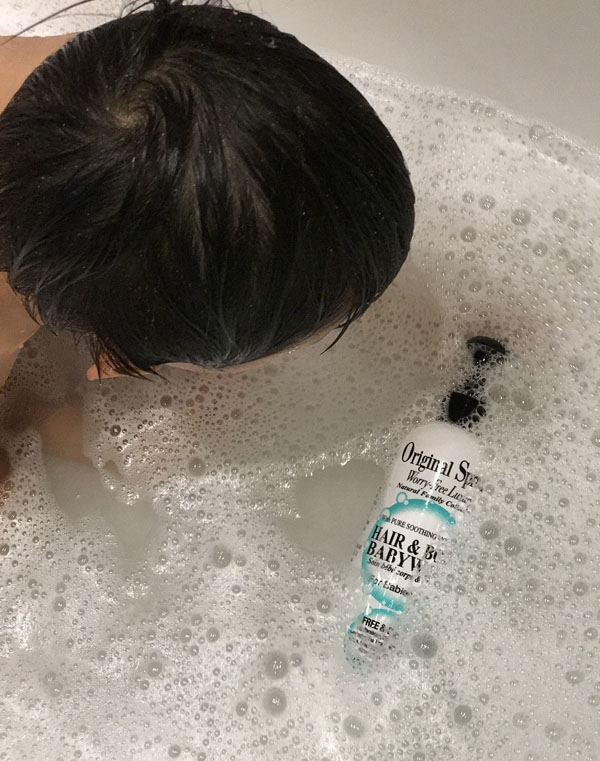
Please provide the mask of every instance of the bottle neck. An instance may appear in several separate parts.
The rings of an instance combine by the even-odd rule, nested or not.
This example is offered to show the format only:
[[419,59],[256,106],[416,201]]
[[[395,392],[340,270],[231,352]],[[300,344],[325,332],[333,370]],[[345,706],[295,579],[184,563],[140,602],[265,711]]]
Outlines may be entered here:
[[441,420],[455,424],[465,428],[471,428],[481,420],[486,414],[485,386],[487,373],[490,368],[504,360],[506,353],[504,346],[495,340],[484,336],[478,336],[467,341],[467,345],[471,352],[474,365],[473,370],[459,386],[450,392],[444,400]]

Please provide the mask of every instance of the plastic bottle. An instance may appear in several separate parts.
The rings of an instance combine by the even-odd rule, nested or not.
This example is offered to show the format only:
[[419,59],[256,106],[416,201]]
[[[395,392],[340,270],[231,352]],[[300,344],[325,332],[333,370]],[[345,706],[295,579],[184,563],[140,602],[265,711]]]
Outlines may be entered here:
[[351,623],[346,634],[344,647],[347,660],[352,662],[377,653],[385,644],[397,616],[404,610],[407,600],[417,592],[428,567],[436,563],[441,555],[441,549],[455,523],[470,510],[477,494],[479,453],[476,438],[470,430],[486,412],[483,394],[486,369],[504,359],[507,350],[498,342],[488,337],[478,336],[467,341],[474,363],[474,370],[460,387],[449,394],[445,401],[443,420],[424,425],[412,431],[401,444],[399,455],[392,467],[389,480],[378,501],[383,505],[364,542],[358,547],[363,581],[368,592],[367,606]]

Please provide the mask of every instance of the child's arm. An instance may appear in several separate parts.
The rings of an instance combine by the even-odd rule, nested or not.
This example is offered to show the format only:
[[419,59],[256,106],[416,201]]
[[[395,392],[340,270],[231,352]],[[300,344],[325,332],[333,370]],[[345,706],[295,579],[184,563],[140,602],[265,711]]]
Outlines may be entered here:
[[[17,399],[6,423],[7,429],[17,432],[31,427],[41,435],[43,453],[84,464],[92,468],[92,462],[84,455],[82,436],[82,418],[83,406],[81,400],[76,399],[66,405],[59,406],[49,404],[35,397],[24,395]],[[12,468],[8,453],[0,443],[0,510],[10,494],[13,485],[10,479]],[[104,467],[118,475],[120,473],[112,461]]]
[[69,403],[58,406],[44,402],[36,397],[27,395],[17,399],[7,424],[9,429],[16,431],[32,428],[40,434],[44,452],[51,455],[91,465],[90,459],[84,455],[82,436],[82,423],[83,405],[81,400],[76,398]]

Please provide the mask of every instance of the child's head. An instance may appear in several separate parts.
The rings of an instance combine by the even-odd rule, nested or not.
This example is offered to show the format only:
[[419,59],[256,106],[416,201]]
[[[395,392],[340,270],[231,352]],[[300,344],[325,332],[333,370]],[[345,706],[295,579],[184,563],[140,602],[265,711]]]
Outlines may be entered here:
[[407,255],[414,225],[414,195],[401,152],[380,119],[358,90],[314,52],[261,18],[212,3],[190,6],[156,0],[153,10],[134,13],[77,36],[33,72],[0,117],[0,268],[46,324],[56,330],[69,329],[87,335],[96,359],[103,353],[117,370],[130,373],[168,362],[186,362],[211,367],[238,365],[280,351],[329,326],[348,325],[388,288]]

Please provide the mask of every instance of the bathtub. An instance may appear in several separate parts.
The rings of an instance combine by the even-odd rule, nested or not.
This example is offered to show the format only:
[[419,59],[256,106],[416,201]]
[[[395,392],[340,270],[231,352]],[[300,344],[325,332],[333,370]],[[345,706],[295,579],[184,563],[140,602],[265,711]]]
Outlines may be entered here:
[[[599,7],[595,2],[518,4],[416,2],[308,0],[301,5],[265,0],[249,8],[323,53],[370,99],[401,144],[418,189],[418,222],[411,256],[398,280],[334,350],[320,358],[321,342],[225,381],[170,370],[155,386],[124,378],[93,386],[83,380],[87,359],[64,338],[37,336],[0,401],[3,409],[51,375],[50,403],[74,392],[83,399],[83,443],[94,467],[55,456],[32,428],[0,432],[15,465],[14,483],[2,500],[0,551],[3,614],[0,637],[4,721],[0,723],[0,757],[7,759],[277,759],[292,757],[303,761],[477,759],[600,759],[598,649],[600,622],[597,472],[600,461],[598,306],[600,281],[597,262],[600,122],[597,99]],[[511,355],[489,380],[489,414],[481,424],[482,488],[477,507],[450,541],[447,557],[398,626],[396,654],[358,667],[344,656],[344,636],[365,600],[356,556],[377,511],[376,498],[406,433],[437,415],[440,401],[467,366],[465,340],[484,331],[504,340]],[[97,25],[120,6],[108,1],[95,14],[56,19],[40,28],[51,35]],[[1,20],[8,34],[39,8],[20,3],[21,14]],[[45,14],[61,6],[49,0]]]

